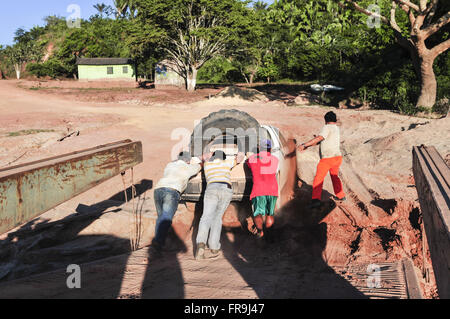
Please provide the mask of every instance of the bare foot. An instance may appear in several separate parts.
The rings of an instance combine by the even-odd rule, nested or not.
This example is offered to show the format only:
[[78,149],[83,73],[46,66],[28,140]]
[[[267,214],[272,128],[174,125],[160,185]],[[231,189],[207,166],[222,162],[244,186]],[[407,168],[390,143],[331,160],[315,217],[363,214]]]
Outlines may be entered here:
[[258,230],[255,225],[253,225],[247,229],[254,235],[256,235],[258,232]]
[[266,228],[269,228],[273,226],[274,222],[274,217],[269,215],[267,217],[266,215],[266,220],[265,222]]
[[253,228],[254,230],[255,226],[253,222],[253,219],[250,217],[246,219],[247,224],[247,228],[250,233],[253,233]]
[[253,220],[255,225],[258,230],[262,230],[263,229],[264,221],[264,220],[262,215],[257,215]]

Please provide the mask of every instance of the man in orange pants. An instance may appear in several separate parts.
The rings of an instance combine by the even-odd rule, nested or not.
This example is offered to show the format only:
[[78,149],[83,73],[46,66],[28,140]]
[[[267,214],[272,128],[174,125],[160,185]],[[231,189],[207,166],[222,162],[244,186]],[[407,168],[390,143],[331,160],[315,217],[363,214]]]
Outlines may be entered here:
[[320,143],[320,157],[321,159],[317,167],[317,171],[313,183],[312,201],[310,207],[311,208],[317,208],[321,206],[321,198],[324,179],[329,171],[331,176],[334,192],[338,200],[345,200],[345,194],[343,190],[342,182],[338,176],[340,166],[342,163],[342,155],[340,149],[340,133],[339,128],[336,123],[337,121],[336,113],[329,111],[325,116],[325,124],[318,136],[307,142],[300,145],[298,149],[302,151],[309,147]]

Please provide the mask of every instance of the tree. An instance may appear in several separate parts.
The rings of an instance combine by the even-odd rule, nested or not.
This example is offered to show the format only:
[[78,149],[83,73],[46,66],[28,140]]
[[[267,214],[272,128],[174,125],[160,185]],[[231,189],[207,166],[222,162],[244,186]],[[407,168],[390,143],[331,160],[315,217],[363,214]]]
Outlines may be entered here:
[[[346,4],[352,8],[368,16],[376,18],[391,28],[394,34],[397,43],[408,51],[421,84],[421,90],[416,106],[431,109],[436,101],[437,83],[433,68],[434,61],[441,54],[450,48],[450,36],[446,39],[442,36],[438,36],[439,31],[448,30],[448,25],[450,22],[450,14],[448,2],[444,6],[438,7],[443,1],[436,0],[386,0],[382,3],[387,7],[389,3],[389,19],[380,13],[371,11],[363,7],[362,1],[350,0],[344,0],[340,5]],[[398,23],[398,12],[403,12],[406,22],[405,24]]]
[[10,63],[13,65],[15,70],[17,79],[20,79],[21,73],[23,66],[26,62],[30,61],[31,57],[30,56],[30,46],[26,44],[22,43],[19,44],[19,43],[9,47],[6,50],[6,54]]
[[364,42],[359,40],[366,37],[361,27],[354,27],[349,19],[349,13],[339,15],[339,6],[331,0],[280,0],[268,7],[265,20],[264,27],[270,38],[269,44],[270,52],[282,75],[287,78],[306,80],[329,80],[331,76],[337,70],[330,70],[342,67],[346,60],[357,52],[361,52],[364,48]]
[[273,56],[269,54],[266,54],[263,59],[261,68],[260,68],[258,73],[262,76],[260,77],[264,77],[267,79],[267,83],[270,83],[271,79],[275,78],[279,76],[279,72],[278,68],[274,62]]
[[107,5],[103,3],[98,3],[95,5],[92,6],[99,12],[101,18],[103,18],[103,14],[104,14],[107,7]]
[[242,26],[243,33],[238,42],[226,52],[233,58],[233,63],[240,72],[248,84],[252,85],[258,74],[262,74],[260,70],[264,62],[265,55],[270,54],[273,48],[272,44],[274,35],[273,30],[267,20],[267,4],[261,1],[258,1],[253,4],[252,10],[247,10],[244,20],[248,23]]
[[116,6],[117,16],[119,17],[124,16],[127,10],[128,6],[128,1],[126,0],[115,0],[113,1],[115,8]]
[[82,57],[92,58],[101,57],[121,57],[126,58],[131,55],[126,43],[126,32],[129,22],[126,20],[120,19],[116,20],[112,19],[99,19],[94,17],[89,21],[83,21],[83,27],[78,29],[74,29],[64,39],[54,57],[61,63],[61,70],[65,70],[66,75],[75,75],[77,70],[76,63],[76,57]]
[[5,77],[3,69],[4,65],[5,57],[5,49],[2,44],[1,46],[0,44],[0,79],[4,79]]
[[248,10],[245,6],[249,2],[242,2],[237,0],[144,0],[137,3],[137,15],[140,25],[138,30],[140,39],[136,42],[142,44],[142,34],[153,35],[152,44],[158,43],[164,55],[175,63],[174,71],[185,79],[186,89],[191,92],[195,90],[198,70],[208,61],[223,54],[230,43],[237,40],[244,12]]
[[35,60],[36,61],[40,59],[42,54],[42,49],[37,42],[43,31],[42,28],[33,28],[31,31],[27,32],[24,29],[20,28],[15,32],[15,36],[14,38],[15,44],[6,48],[5,53],[9,62],[13,65],[15,70],[17,79],[20,79],[22,70],[25,63]]
[[267,3],[264,2],[260,0],[253,3],[253,9],[258,12],[258,11],[260,12],[266,10],[267,6]]
[[137,0],[114,0],[113,2],[117,12],[117,17],[126,17],[128,10],[131,18],[134,18],[136,13],[136,6]]

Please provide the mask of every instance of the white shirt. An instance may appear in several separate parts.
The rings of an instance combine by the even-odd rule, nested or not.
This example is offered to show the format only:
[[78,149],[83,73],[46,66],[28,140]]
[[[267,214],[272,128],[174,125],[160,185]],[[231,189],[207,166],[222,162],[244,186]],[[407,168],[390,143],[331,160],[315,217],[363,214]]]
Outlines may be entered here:
[[326,124],[322,129],[319,134],[325,139],[320,143],[320,158],[329,158],[333,157],[342,156],[340,149],[340,131],[339,127],[335,124]]
[[155,189],[165,187],[174,189],[182,193],[184,192],[187,186],[188,182],[190,178],[198,173],[201,169],[201,165],[198,164],[199,160],[194,160],[194,157],[191,161],[191,165],[182,160],[171,162],[167,165],[164,171],[164,175],[159,181],[155,187]]

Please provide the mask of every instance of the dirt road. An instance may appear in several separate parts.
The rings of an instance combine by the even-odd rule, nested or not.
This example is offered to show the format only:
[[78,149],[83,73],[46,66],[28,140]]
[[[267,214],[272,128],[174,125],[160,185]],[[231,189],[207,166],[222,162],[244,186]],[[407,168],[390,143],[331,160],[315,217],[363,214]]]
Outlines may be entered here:
[[[192,229],[183,243],[172,233],[172,247],[163,260],[148,260],[145,249],[132,253],[117,248],[111,255],[125,253],[112,261],[102,261],[86,266],[87,288],[75,292],[67,290],[60,261],[42,258],[50,248],[55,249],[64,243],[37,244],[35,258],[28,262],[31,270],[15,273],[11,265],[18,260],[25,261],[26,248],[21,259],[15,259],[12,248],[3,253],[5,262],[0,263],[0,278],[3,282],[0,297],[34,296],[35,288],[51,287],[46,293],[35,297],[70,297],[229,298],[253,298],[366,297],[344,274],[354,267],[376,262],[397,262],[403,258],[413,259],[418,271],[423,265],[421,223],[411,170],[410,147],[423,143],[435,145],[444,156],[450,152],[450,146],[438,136],[450,136],[449,119],[429,120],[406,117],[383,111],[336,110],[341,125],[347,163],[344,180],[351,199],[343,205],[331,206],[314,215],[304,208],[309,196],[315,162],[305,160],[301,176],[303,183],[291,205],[282,212],[272,235],[266,241],[257,241],[243,229],[226,229],[223,235],[223,255],[217,260],[198,263],[192,257]],[[285,136],[304,141],[318,132],[328,109],[323,107],[289,107],[277,100],[251,102],[242,98],[209,98],[217,89],[200,90],[185,103],[183,93],[167,102],[155,89],[139,93],[140,99],[153,100],[152,104],[114,102],[104,103],[86,101],[82,94],[68,94],[57,89],[48,90],[30,89],[15,81],[0,81],[0,168],[124,139],[140,140],[143,144],[144,162],[135,168],[133,181],[146,186],[140,194],[152,202],[152,186],[162,175],[163,167],[183,146],[182,136],[189,136],[196,122],[210,113],[225,108],[235,108],[249,113],[261,123],[279,127]],[[81,204],[89,206],[112,198],[123,191],[122,179],[116,177],[42,215],[32,224],[47,223],[71,216]],[[89,224],[77,227],[77,231],[65,244],[82,245],[81,232]],[[125,239],[102,238],[105,247],[126,247]],[[59,272],[13,282],[5,281],[59,268]],[[421,282],[427,297],[432,297],[434,292],[432,283]],[[10,233],[1,244],[16,247],[20,246]],[[188,216],[187,221],[196,220],[193,211],[181,210]],[[300,154],[305,159],[314,159],[313,154]],[[72,132],[79,132],[59,142],[58,140]],[[96,256],[90,257],[75,260],[94,261]],[[326,182],[325,190],[331,192],[331,187]],[[70,262],[70,256],[61,260]],[[104,257],[107,251],[97,257]]]

